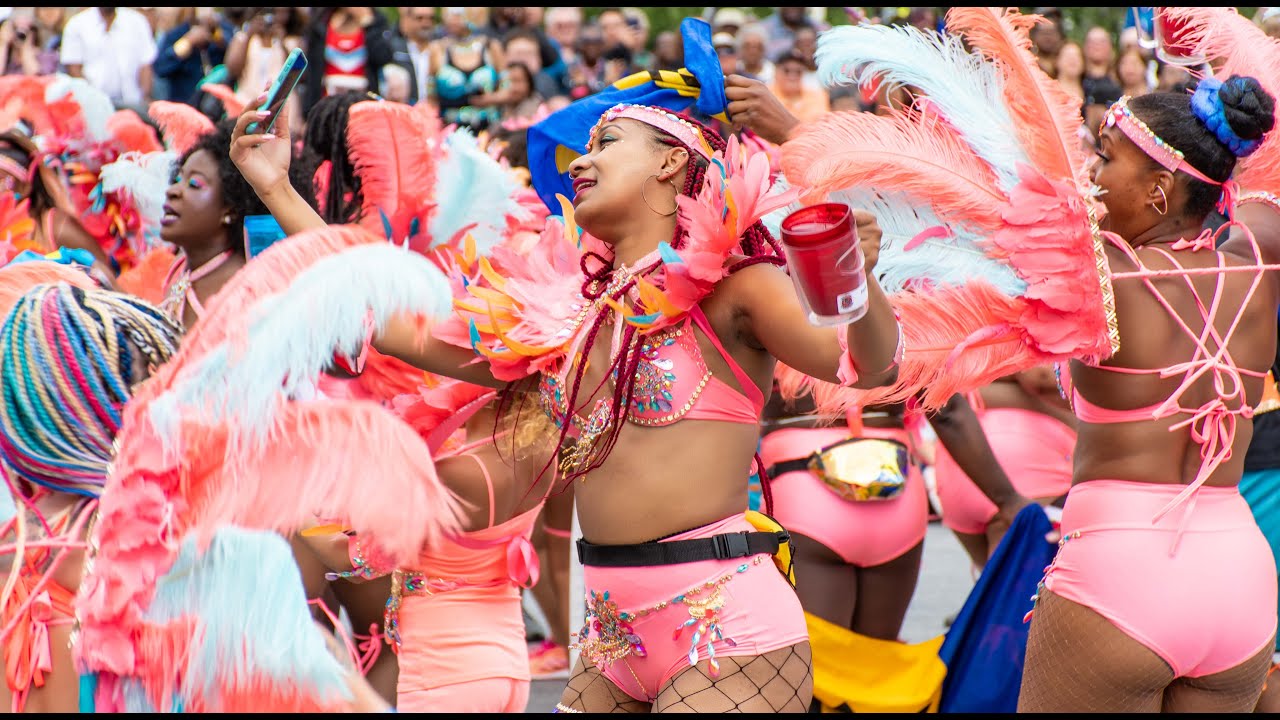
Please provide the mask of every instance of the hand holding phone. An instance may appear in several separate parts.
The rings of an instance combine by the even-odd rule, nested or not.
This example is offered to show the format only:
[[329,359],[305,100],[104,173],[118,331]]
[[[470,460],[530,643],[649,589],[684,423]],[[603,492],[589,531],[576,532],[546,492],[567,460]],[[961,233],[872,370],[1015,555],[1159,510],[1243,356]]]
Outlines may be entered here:
[[307,59],[300,48],[295,48],[288,56],[280,72],[267,94],[266,100],[257,110],[268,113],[262,120],[250,123],[244,131],[249,134],[271,133],[287,99],[297,85],[307,66]]

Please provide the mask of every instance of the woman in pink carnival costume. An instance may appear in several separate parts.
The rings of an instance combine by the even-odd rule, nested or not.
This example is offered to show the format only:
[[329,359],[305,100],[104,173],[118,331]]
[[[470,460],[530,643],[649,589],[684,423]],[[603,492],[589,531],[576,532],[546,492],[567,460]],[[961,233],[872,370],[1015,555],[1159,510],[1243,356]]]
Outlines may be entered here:
[[[575,712],[619,709],[805,711],[809,701],[809,656],[802,614],[784,575],[762,565],[786,540],[768,519],[744,517],[747,475],[755,449],[759,418],[775,357],[834,382],[873,386],[893,380],[901,333],[874,281],[868,316],[842,330],[809,326],[760,216],[790,201],[790,194],[771,192],[767,161],[662,108],[623,105],[606,113],[571,170],[578,188],[574,207],[565,201],[565,226],[553,221],[526,256],[499,247],[479,263],[482,280],[462,287],[453,319],[425,339],[416,320],[401,318],[375,328],[373,346],[432,372],[490,386],[515,381],[517,391],[538,392],[567,446],[558,463],[568,479],[589,479],[574,490],[587,541],[580,545],[587,570],[589,625],[579,639],[585,653],[562,699],[561,709]],[[287,232],[301,232],[322,222],[276,181],[287,171],[286,145],[275,138],[243,135],[233,146],[236,160]],[[257,359],[257,339],[239,364],[220,367],[198,391],[231,402],[228,413],[253,415],[256,399],[227,396]],[[879,233],[870,214],[856,213],[864,251],[874,265]],[[656,548],[688,549],[674,558],[641,557]]]

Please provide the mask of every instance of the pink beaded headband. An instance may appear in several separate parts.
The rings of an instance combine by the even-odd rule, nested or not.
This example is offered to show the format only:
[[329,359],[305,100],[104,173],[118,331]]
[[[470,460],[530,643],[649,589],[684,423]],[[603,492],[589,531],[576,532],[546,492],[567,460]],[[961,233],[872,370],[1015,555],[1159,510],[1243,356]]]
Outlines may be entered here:
[[29,177],[30,173],[28,168],[7,157],[0,155],[0,171],[12,176],[16,179],[30,181]]
[[598,122],[592,129],[588,139],[587,148],[589,149],[598,129],[608,122],[618,119],[630,119],[653,126],[674,137],[710,162],[714,152],[703,136],[701,130],[693,124],[664,108],[642,105],[635,105],[623,103],[611,108],[603,114]]
[[1213,185],[1224,184],[1210,179],[1187,162],[1182,152],[1174,148],[1155,134],[1145,122],[1135,116],[1128,106],[1129,96],[1125,96],[1111,106],[1105,118],[1105,126],[1118,128],[1137,146],[1159,164],[1171,172],[1183,171],[1197,179]]

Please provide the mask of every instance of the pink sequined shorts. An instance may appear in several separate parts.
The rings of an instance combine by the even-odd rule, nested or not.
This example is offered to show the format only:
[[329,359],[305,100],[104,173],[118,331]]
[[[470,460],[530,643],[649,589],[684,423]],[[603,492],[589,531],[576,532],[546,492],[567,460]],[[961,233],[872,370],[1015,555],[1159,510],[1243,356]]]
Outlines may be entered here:
[[[759,656],[809,640],[804,615],[793,588],[775,566],[770,555],[762,554],[731,560],[713,560],[653,567],[584,567],[584,579],[587,590],[587,619],[576,641],[584,659],[592,661],[608,679],[636,700],[652,704],[665,686],[681,672],[701,661],[710,661],[713,677],[719,668],[716,658]],[[667,541],[708,538],[719,534],[756,531],[740,514],[713,524],[662,540]]]

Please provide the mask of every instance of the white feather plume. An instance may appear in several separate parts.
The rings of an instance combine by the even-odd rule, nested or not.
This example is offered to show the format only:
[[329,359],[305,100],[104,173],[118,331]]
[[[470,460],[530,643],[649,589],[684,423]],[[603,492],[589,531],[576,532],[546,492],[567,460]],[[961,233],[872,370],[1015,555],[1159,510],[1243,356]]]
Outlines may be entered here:
[[166,443],[175,437],[179,418],[185,411],[201,412],[210,425],[234,419],[238,427],[262,443],[268,441],[280,403],[313,392],[313,382],[332,362],[335,350],[356,358],[367,338],[367,318],[380,329],[394,316],[405,313],[435,321],[451,312],[452,300],[449,284],[442,272],[427,258],[389,244],[373,244],[352,248],[317,262],[293,281],[286,291],[262,298],[249,312],[247,337],[229,339],[182,375],[172,389],[155,400],[150,408],[152,423]]
[[[1008,266],[987,256],[979,246],[982,236],[961,226],[944,223],[927,205],[914,202],[902,193],[878,193],[860,188],[830,193],[829,200],[872,212],[882,232],[879,261],[876,267],[879,281],[886,292],[895,293],[905,288],[907,283],[925,281],[940,286],[960,286],[981,277],[1007,296],[1021,296],[1027,291],[1027,284]],[[946,227],[950,237],[929,238],[907,251],[906,247],[920,232],[937,227]]]
[[515,199],[520,187],[510,171],[479,148],[476,138],[466,129],[457,129],[445,139],[444,157],[437,170],[436,213],[430,223],[429,233],[436,243],[448,242],[461,230],[471,224],[477,223],[470,231],[480,254],[485,255],[504,238],[508,215],[523,219],[529,212]]
[[854,83],[866,85],[879,78],[894,85],[909,85],[919,89],[932,107],[941,112],[967,144],[995,170],[1001,186],[1006,191],[1017,184],[1016,163],[1028,163],[1027,156],[1014,140],[1017,135],[1002,95],[1003,84],[998,67],[965,50],[959,38],[921,31],[912,27],[858,25],[837,27],[823,33],[819,40],[816,58],[820,80],[828,86]]
[[108,129],[108,121],[115,109],[109,97],[102,91],[81,78],[76,78],[59,73],[46,89],[45,102],[55,102],[70,93],[81,108],[86,130],[92,142],[102,142],[112,138]]
[[129,193],[143,217],[152,225],[157,225],[162,217],[165,200],[165,194],[170,183],[173,167],[177,159],[176,153],[166,151],[141,154],[134,152],[127,153],[111,163],[102,167],[99,176],[103,192],[107,193],[124,190]]

